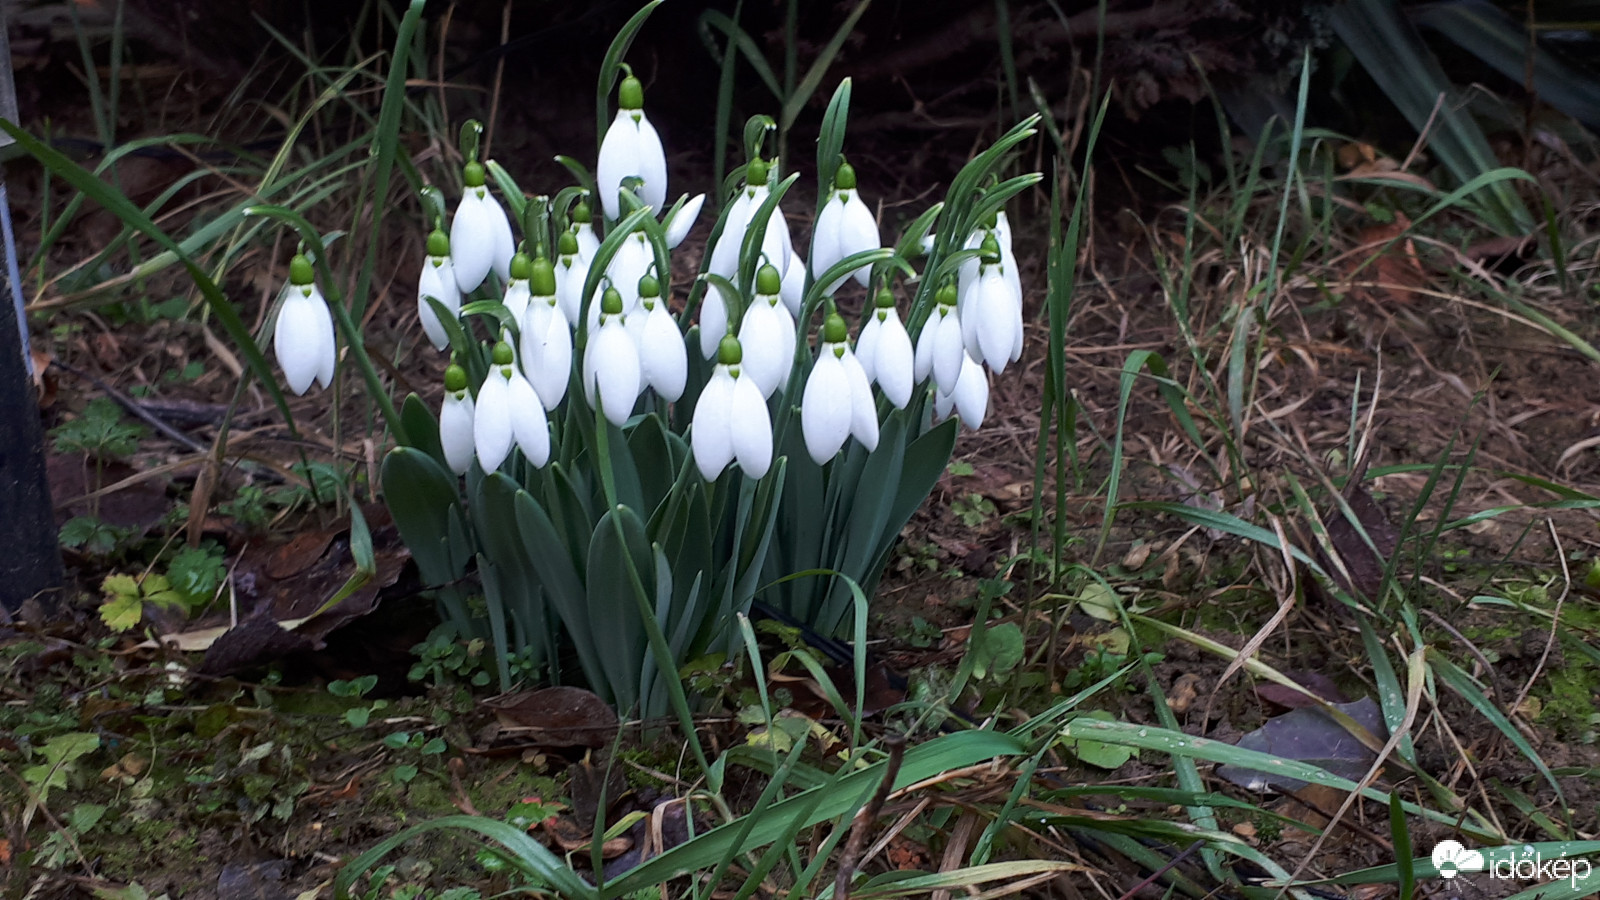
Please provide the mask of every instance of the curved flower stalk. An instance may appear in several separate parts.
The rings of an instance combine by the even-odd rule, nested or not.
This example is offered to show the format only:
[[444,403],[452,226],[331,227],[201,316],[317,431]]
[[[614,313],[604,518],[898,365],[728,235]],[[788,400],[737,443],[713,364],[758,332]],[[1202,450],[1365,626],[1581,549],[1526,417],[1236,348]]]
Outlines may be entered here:
[[877,447],[879,434],[876,407],[866,375],[848,344],[848,331],[844,320],[835,312],[828,315],[822,330],[822,345],[803,392],[801,408],[802,431],[808,453],[819,466],[836,456],[848,438],[854,436],[869,452]]
[[914,357],[914,379],[919,382],[932,376],[938,393],[953,394],[960,376],[965,349],[955,284],[946,283],[939,288],[935,296],[935,311],[924,324],[916,345]]
[[904,409],[910,401],[915,380],[914,350],[911,340],[898,315],[892,293],[885,287],[878,290],[874,307],[868,314],[859,334],[855,353],[870,383],[877,383],[895,408]]
[[980,428],[985,417],[989,395],[989,387],[987,377],[982,367],[963,351],[959,377],[953,391],[947,394],[936,390],[935,397],[935,413],[941,419],[949,416],[953,408],[963,425],[974,430]]
[[449,344],[448,334],[433,307],[425,298],[432,297],[440,302],[453,314],[459,314],[461,298],[451,258],[448,236],[436,227],[427,238],[427,254],[418,281],[418,317],[426,335],[437,350],[444,350]]
[[557,241],[558,257],[554,265],[558,305],[568,323],[576,323],[581,312],[582,302],[582,290],[590,268],[589,259],[580,252],[578,235],[571,230],[562,232]]
[[558,299],[556,270],[550,261],[541,256],[531,261],[527,283],[530,293],[530,299],[521,324],[521,342],[520,365],[546,410],[553,410],[566,395],[571,369],[573,348],[571,327]]
[[[761,206],[770,195],[768,163],[759,158],[751,160],[746,169],[746,183],[730,206],[717,241],[711,248],[707,272],[736,281],[744,238]],[[792,241],[786,219],[780,207],[774,207],[766,225],[760,253],[782,273],[791,265]],[[712,340],[712,349],[705,352],[708,359],[716,349],[716,340]]]
[[621,82],[618,97],[618,111],[601,144],[596,171],[596,183],[605,214],[609,220],[619,219],[622,213],[618,193],[624,179],[635,176],[643,181],[637,193],[645,205],[657,210],[662,209],[666,197],[667,177],[664,150],[658,134],[642,110],[643,94],[641,82],[630,73]]
[[474,420],[475,404],[468,387],[467,375],[461,366],[453,364],[447,368],[445,375],[445,394],[440,414],[439,425],[440,440],[447,464],[456,475],[464,475],[470,468],[475,457]]
[[718,351],[718,363],[697,402],[691,428],[691,446],[697,467],[706,481],[715,481],[731,462],[737,460],[742,471],[748,478],[759,479],[766,474],[772,464],[773,440],[769,411],[759,388],[749,376],[741,371],[742,349],[739,340],[731,336],[723,336]]
[[757,271],[755,296],[742,318],[738,338],[741,348],[749,348],[749,353],[743,362],[743,373],[760,388],[763,398],[769,398],[776,392],[786,388],[794,361],[797,339],[795,322],[781,296],[781,279],[776,268],[770,264],[765,264]]
[[515,248],[509,221],[502,207],[490,196],[485,183],[485,171],[482,164],[472,160],[463,169],[465,191],[453,217],[449,239],[456,278],[460,292],[465,295],[482,285],[491,270],[503,281],[507,280]]
[[[638,288],[640,308],[626,317],[628,329],[637,341],[642,381],[669,403],[678,400],[683,394],[687,379],[687,353],[685,341],[661,294],[660,284],[655,277],[647,275],[640,280]],[[633,324],[636,319],[642,323],[636,332]]]
[[[818,278],[834,265],[852,254],[879,248],[880,244],[878,226],[870,210],[861,199],[856,189],[856,173],[848,163],[841,163],[836,172],[833,190],[818,216],[814,228],[811,256],[812,278]],[[849,272],[863,287],[868,286],[870,267],[864,266]],[[844,282],[842,278],[822,290],[829,295]]]
[[303,395],[315,380],[324,388],[331,386],[337,362],[336,343],[332,318],[326,302],[314,281],[311,262],[301,253],[291,259],[289,284],[284,287],[274,331],[273,349],[288,385],[298,395]]
[[613,286],[604,291],[600,305],[602,310],[597,328],[590,333],[583,361],[583,382],[587,401],[592,408],[598,408],[608,421],[620,428],[627,420],[643,386],[642,368],[637,347],[627,330],[622,309],[622,296]]
[[544,408],[534,389],[516,366],[511,346],[502,340],[494,348],[490,370],[480,388],[473,415],[473,436],[478,462],[485,472],[497,471],[515,443],[533,465],[543,467],[550,457],[550,438]]

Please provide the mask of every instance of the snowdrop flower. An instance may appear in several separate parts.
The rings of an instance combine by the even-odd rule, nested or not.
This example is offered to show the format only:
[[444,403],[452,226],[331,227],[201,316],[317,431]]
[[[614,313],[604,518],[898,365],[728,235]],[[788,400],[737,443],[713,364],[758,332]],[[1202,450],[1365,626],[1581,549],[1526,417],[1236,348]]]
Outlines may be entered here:
[[892,293],[885,286],[876,295],[875,307],[868,315],[859,335],[855,353],[869,381],[879,384],[884,394],[896,408],[903,409],[909,403],[914,383],[914,352],[910,338],[898,316]]
[[989,395],[988,379],[981,366],[963,351],[959,378],[953,392],[947,394],[939,391],[935,392],[935,413],[940,418],[946,418],[954,408],[962,424],[975,431],[982,425],[986,412]]
[[699,339],[701,352],[705,359],[712,359],[717,353],[721,338],[728,333],[728,314],[726,302],[719,288],[708,286],[703,295],[699,321]]
[[622,215],[618,193],[624,178],[639,177],[643,182],[639,189],[639,198],[649,208],[662,209],[666,195],[667,175],[664,151],[659,136],[642,110],[643,94],[641,81],[629,74],[622,80],[618,96],[618,111],[602,142],[596,170],[597,189],[607,218],[614,221]]
[[722,338],[719,345],[717,366],[697,401],[691,429],[691,447],[697,466],[705,480],[714,481],[732,461],[737,460],[743,473],[749,478],[761,478],[769,471],[772,461],[773,441],[769,411],[760,390],[749,376],[741,371],[742,350],[739,341],[730,335]]
[[626,422],[642,388],[642,369],[637,347],[627,330],[623,315],[621,294],[614,288],[607,288],[602,296],[599,327],[589,334],[583,362],[583,382],[587,401],[591,407],[598,407],[607,420],[619,427]]
[[521,345],[520,362],[524,372],[547,411],[554,409],[565,396],[570,375],[572,355],[572,331],[558,299],[556,268],[542,256],[531,261],[528,268],[529,303],[521,323]]
[[848,344],[848,331],[843,319],[836,313],[830,313],[823,328],[821,349],[804,389],[801,408],[802,430],[808,453],[819,466],[836,456],[847,438],[853,435],[869,452],[877,447],[879,432],[875,402],[864,372]]
[[457,475],[464,475],[470,468],[475,455],[474,426],[474,401],[468,389],[466,372],[458,365],[451,364],[445,372],[445,394],[439,420],[439,436],[448,467]]
[[[768,182],[769,166],[763,159],[751,159],[746,169],[746,183],[730,206],[717,241],[711,248],[707,271],[736,282],[744,239],[751,227],[753,218],[770,195]],[[764,231],[760,253],[781,272],[789,266],[792,253],[792,242],[787,223],[780,207],[774,207]]]
[[983,239],[980,249],[982,262],[978,274],[964,288],[958,305],[962,324],[964,347],[968,355],[981,360],[997,373],[1002,373],[1010,361],[1019,358],[1022,333],[1020,295],[1014,293],[1002,270],[1003,265],[997,239],[992,233]]
[[303,395],[315,380],[325,389],[331,385],[337,361],[334,328],[328,305],[315,284],[311,263],[304,255],[298,254],[292,258],[290,266],[290,282],[284,289],[275,326],[273,348],[288,385],[298,395]]
[[586,200],[580,200],[574,207],[571,214],[572,223],[569,229],[577,241],[578,253],[586,262],[592,261],[598,250],[600,241],[592,226],[592,210]]
[[797,253],[792,253],[788,267],[783,270],[781,285],[781,296],[792,317],[798,317],[802,312],[806,274],[806,261]]
[[[856,191],[856,173],[848,163],[841,163],[835,176],[835,187],[817,218],[814,228],[811,257],[811,271],[814,279],[818,279],[831,267],[852,254],[875,249],[880,246],[878,227],[873,215]],[[851,273],[863,287],[868,285],[870,267],[862,266]],[[824,293],[831,294],[843,282],[842,278],[824,288]]]
[[418,317],[428,338],[437,350],[444,350],[449,344],[448,334],[431,304],[424,298],[431,297],[439,301],[454,315],[459,313],[461,298],[452,263],[448,237],[441,229],[435,229],[427,238],[427,255],[419,277],[418,292]]
[[[623,313],[630,316],[639,308],[639,281],[648,274],[655,262],[654,254],[644,232],[636,231],[625,238],[618,247],[606,270],[607,280],[622,293]],[[589,325],[592,329],[596,324],[598,312],[591,303],[590,321]]]
[[514,320],[520,323],[523,319],[530,303],[531,295],[529,284],[531,273],[531,260],[525,253],[519,252],[513,256],[509,270],[509,279],[501,301]]
[[509,344],[501,340],[494,348],[491,367],[479,391],[473,416],[473,437],[478,461],[485,473],[497,470],[515,444],[534,466],[543,466],[550,457],[550,438],[544,408],[534,389],[514,364],[514,354]]
[[[640,309],[626,317],[629,332],[636,338],[643,382],[669,403],[682,396],[687,381],[687,353],[685,340],[660,293],[660,285],[655,277],[647,275],[639,281]],[[632,324],[636,318],[643,323],[636,333]]]
[[685,201],[673,211],[663,223],[665,242],[669,249],[675,249],[685,238],[693,227],[703,206],[705,194],[701,193]]
[[473,160],[464,167],[465,191],[453,218],[449,238],[455,275],[460,292],[466,294],[479,287],[492,269],[503,281],[508,278],[510,262],[515,251],[509,220],[499,204],[488,195],[483,165]]
[[740,324],[738,340],[742,348],[749,348],[749,353],[743,364],[744,375],[755,383],[765,399],[786,386],[794,360],[797,340],[795,323],[780,295],[781,279],[776,268],[766,263],[757,273],[755,295]]
[[557,243],[558,258],[555,264],[558,304],[568,324],[580,321],[582,301],[581,293],[590,269],[589,258],[582,255],[578,235],[572,231],[564,231],[559,237]]
[[938,393],[953,394],[961,373],[965,351],[961,321],[957,308],[956,286],[946,282],[935,295],[936,306],[935,311],[924,324],[916,344],[914,360],[914,373],[916,381],[921,382],[932,374]]

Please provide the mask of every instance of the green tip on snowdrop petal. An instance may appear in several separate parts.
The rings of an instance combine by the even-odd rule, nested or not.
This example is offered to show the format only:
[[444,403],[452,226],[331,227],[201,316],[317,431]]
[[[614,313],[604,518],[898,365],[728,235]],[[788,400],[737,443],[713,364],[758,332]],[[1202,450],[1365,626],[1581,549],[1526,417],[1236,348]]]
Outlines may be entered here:
[[619,88],[618,98],[619,108],[626,110],[637,110],[642,109],[643,101],[643,90],[641,81],[633,75],[629,75],[623,79]]
[[980,247],[980,255],[985,263],[999,263],[1001,253],[999,243],[992,231],[984,237]]
[[592,209],[586,200],[580,200],[573,208],[571,214],[571,221],[575,224],[590,224],[592,221]]
[[606,315],[620,315],[623,310],[623,299],[619,290],[614,287],[607,287],[602,296],[602,313]]
[[447,391],[455,393],[466,389],[468,384],[466,372],[461,366],[453,364],[446,369],[444,380],[444,384]]
[[769,296],[780,294],[782,282],[780,272],[773,266],[765,263],[758,271],[756,279],[756,294]]
[[435,228],[429,235],[427,239],[426,249],[427,255],[436,257],[450,255],[450,246],[448,236],[443,230]]
[[[527,277],[529,281],[530,292],[533,296],[544,297],[552,297],[558,292],[554,267],[551,261],[541,256],[534,259],[529,263]],[[517,277],[514,261],[513,266],[513,278]]]
[[846,162],[842,162],[837,169],[834,182],[837,190],[848,190],[855,189],[857,185],[856,173],[852,166]]
[[875,300],[875,304],[876,308],[881,309],[893,308],[896,304],[892,293],[886,285],[878,291]]
[[732,366],[741,364],[742,358],[742,349],[739,341],[732,334],[722,336],[718,346],[718,360],[720,364]]
[[514,360],[514,354],[510,344],[504,341],[500,341],[495,345],[492,357],[494,365],[501,366],[510,365]]
[[463,176],[464,185],[470,189],[485,186],[485,169],[483,165],[475,160],[464,165]]
[[958,298],[958,293],[957,286],[952,282],[947,282],[938,289],[935,296],[936,303],[942,306],[951,307],[957,306]]
[[746,183],[752,187],[768,184],[768,164],[760,158],[755,158],[749,162],[746,171]]
[[525,253],[519,252],[512,257],[509,270],[511,279],[525,281],[531,278],[532,270],[532,261]]
[[646,275],[639,280],[638,287],[639,295],[641,299],[659,297],[661,292],[659,282],[654,276]]
[[571,231],[563,231],[558,238],[557,243],[557,248],[559,256],[571,256],[576,255],[579,251],[579,246],[577,237],[575,233]]
[[828,315],[823,328],[823,340],[828,343],[842,343],[848,339],[848,327],[843,318],[835,312]]

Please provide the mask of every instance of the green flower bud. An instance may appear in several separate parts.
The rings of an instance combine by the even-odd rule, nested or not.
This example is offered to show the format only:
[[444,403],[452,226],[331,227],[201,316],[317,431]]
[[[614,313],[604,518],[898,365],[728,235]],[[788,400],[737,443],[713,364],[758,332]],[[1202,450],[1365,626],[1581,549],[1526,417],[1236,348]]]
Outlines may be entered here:
[[756,293],[762,295],[775,295],[781,293],[781,275],[775,267],[769,264],[763,264],[758,271],[756,278]]
[[485,170],[483,165],[475,160],[466,164],[463,170],[463,177],[465,185],[469,189],[485,186]]
[[732,366],[740,364],[742,360],[742,349],[738,339],[731,334],[726,334],[721,339],[718,346],[718,360],[720,364]]
[[938,289],[935,296],[935,300],[937,304],[948,307],[953,307],[957,305],[958,301],[958,292],[956,284],[952,282],[947,282]]
[[450,255],[450,248],[448,236],[443,230],[435,228],[428,236],[426,246],[427,255],[437,257]]
[[661,292],[659,281],[653,276],[647,274],[640,279],[639,284],[639,295],[641,299],[652,298],[656,298],[660,296]]
[[642,84],[635,76],[629,75],[623,79],[619,88],[618,97],[619,107],[624,110],[642,110],[643,98]]
[[507,366],[512,364],[514,360],[514,354],[510,344],[504,341],[501,341],[496,343],[492,353],[493,364],[497,366]]
[[827,343],[844,343],[848,338],[848,329],[846,321],[835,311],[827,316],[823,329],[823,340]]
[[572,256],[577,254],[579,249],[576,235],[570,231],[563,231],[559,236],[557,244],[558,254],[562,256]]
[[290,270],[290,283],[297,286],[311,285],[314,281],[313,268],[308,258],[302,254],[297,254],[291,259]]
[[513,256],[509,269],[509,275],[511,280],[526,280],[530,278],[532,270],[532,260],[524,253],[520,251]]
[[614,287],[607,287],[602,296],[602,314],[607,315],[620,315],[623,310],[623,300],[619,290]]
[[766,185],[768,181],[768,164],[759,157],[750,161],[746,170],[746,180],[748,185],[752,187]]
[[589,224],[592,220],[592,213],[591,208],[586,200],[580,200],[573,208],[571,214],[571,219],[574,224]]
[[1002,257],[997,238],[992,232],[986,235],[979,248],[981,259],[986,263],[998,263]]
[[545,297],[554,296],[556,292],[556,281],[554,267],[550,260],[540,256],[531,261],[529,268],[530,293],[534,296]]
[[835,187],[839,190],[848,190],[856,188],[857,185],[856,174],[852,166],[847,163],[841,163],[836,171],[835,180]]
[[452,363],[445,372],[444,381],[446,390],[452,393],[457,393],[466,389],[468,384],[466,371],[460,366]]

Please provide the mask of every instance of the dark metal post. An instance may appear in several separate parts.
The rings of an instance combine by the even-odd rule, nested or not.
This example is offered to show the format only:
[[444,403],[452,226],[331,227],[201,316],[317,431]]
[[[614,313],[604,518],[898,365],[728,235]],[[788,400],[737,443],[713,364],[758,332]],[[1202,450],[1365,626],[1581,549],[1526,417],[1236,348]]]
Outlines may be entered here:
[[[0,171],[0,232],[5,258],[0,277],[6,299],[0,310],[0,607],[14,614],[28,598],[37,597],[53,606],[63,583],[62,564],[47,479],[42,427],[31,379],[31,367],[18,258],[3,176]],[[18,115],[3,5],[0,9],[0,117],[16,123]],[[0,148],[12,142],[10,138],[0,133]]]

